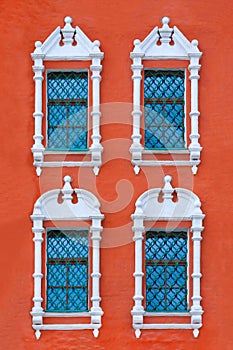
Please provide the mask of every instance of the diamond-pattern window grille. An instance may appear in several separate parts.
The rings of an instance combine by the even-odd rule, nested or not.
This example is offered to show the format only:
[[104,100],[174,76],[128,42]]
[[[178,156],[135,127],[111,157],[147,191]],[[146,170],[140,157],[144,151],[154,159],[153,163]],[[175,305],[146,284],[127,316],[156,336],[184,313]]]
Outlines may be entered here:
[[47,234],[47,306],[46,311],[55,312],[76,312],[87,311],[88,307],[88,231],[48,229]]
[[145,70],[144,75],[144,105],[145,127],[145,147],[148,149],[180,149],[185,147],[184,134],[184,71],[180,70]]
[[145,250],[145,260],[146,282],[146,310],[149,312],[184,312],[188,310],[188,304],[187,297],[188,293],[187,286],[187,231],[175,231],[171,232],[161,231],[149,231],[146,233]]
[[82,71],[78,72],[74,71],[61,71],[57,72],[48,72],[47,77],[47,143],[48,149],[57,150],[87,150],[87,119],[88,97],[88,72]]

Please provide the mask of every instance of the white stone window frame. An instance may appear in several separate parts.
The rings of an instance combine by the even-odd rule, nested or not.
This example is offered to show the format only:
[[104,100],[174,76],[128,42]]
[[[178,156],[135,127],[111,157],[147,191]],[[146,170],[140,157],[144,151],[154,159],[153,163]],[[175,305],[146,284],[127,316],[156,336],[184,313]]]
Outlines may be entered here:
[[[34,142],[32,150],[34,160],[33,164],[36,168],[37,175],[40,176],[43,167],[92,167],[95,175],[98,175],[100,166],[102,165],[102,156],[103,148],[100,142],[101,138],[100,131],[100,119],[101,115],[100,108],[100,87],[101,77],[100,73],[102,69],[101,61],[105,55],[100,50],[100,42],[96,39],[93,43],[78,26],[72,27],[72,17],[64,17],[65,24],[63,28],[57,27],[43,43],[36,41],[35,45],[35,49],[31,56],[34,62],[33,68],[35,85],[35,109],[33,115],[35,122]],[[91,61],[90,67],[92,84],[92,110],[91,114],[92,122],[92,132],[91,137],[92,143],[88,151],[83,151],[72,152],[69,154],[91,154],[91,161],[45,161],[46,149],[42,142],[45,137],[42,132],[43,108],[45,104],[43,100],[42,85],[44,78],[43,73],[45,69],[44,61],[61,61],[61,71],[62,69],[62,61]],[[53,151],[54,154],[63,154],[65,152]],[[50,150],[47,154],[51,154]]]
[[[46,192],[36,201],[31,219],[33,223],[32,231],[34,235],[34,272],[33,276],[34,280],[34,295],[33,300],[34,304],[31,311],[32,319],[32,326],[35,331],[36,338],[39,339],[42,330],[81,330],[88,329],[93,330],[94,337],[98,337],[101,326],[101,319],[103,312],[100,303],[101,299],[100,294],[100,244],[102,228],[101,223],[104,217],[100,210],[100,204],[97,198],[90,192],[82,189],[72,188],[70,183],[72,179],[70,176],[64,176],[64,185],[62,189],[57,189]],[[49,221],[57,222],[62,221],[63,223],[78,222],[74,229],[83,229],[79,225],[79,221],[90,220],[91,224],[88,231],[92,234],[90,238],[92,242],[91,275],[92,295],[90,299],[90,310],[86,312],[60,313],[47,312],[43,310],[42,305],[43,300],[42,293],[42,282],[43,276],[42,272],[43,240],[43,235],[46,231],[46,227],[44,227],[44,222]],[[80,323],[64,324],[60,323],[54,324],[43,323],[44,318],[54,318],[66,318],[68,317],[73,318],[82,317],[89,318],[90,323]],[[73,204],[72,202],[72,193],[76,193],[79,202]],[[62,193],[62,203],[58,203],[58,196]]]
[[[136,208],[135,212],[132,216],[135,247],[135,270],[134,274],[135,284],[134,305],[131,312],[132,316],[132,325],[135,331],[136,338],[139,338],[142,330],[151,329],[191,329],[195,338],[199,336],[199,330],[202,326],[202,318],[203,310],[201,304],[202,298],[200,294],[200,280],[202,276],[200,271],[201,265],[201,256],[200,245],[202,238],[201,234],[204,228],[202,223],[205,216],[202,211],[200,199],[192,191],[182,188],[173,188],[171,185],[172,176],[167,175],[163,178],[165,183],[163,188],[156,188],[148,190],[141,195],[136,202]],[[144,225],[144,221],[148,221],[156,223],[162,221],[185,222],[189,221],[191,225],[190,232],[192,232],[192,238],[193,244],[192,248],[193,258],[193,272],[189,271],[192,280],[193,290],[188,291],[192,304],[190,309],[187,313],[171,312],[146,312],[143,305],[144,295],[144,284],[143,279],[144,275],[143,268],[143,245],[144,235],[147,230]],[[187,317],[188,323],[156,323],[156,317],[165,317],[166,322],[166,316],[174,316],[176,319],[180,317]],[[144,319],[148,317],[155,319],[155,323],[147,323]],[[175,192],[177,196],[177,201],[173,202],[173,193]],[[163,202],[158,200],[162,193]]]
[[[133,62],[131,66],[133,73],[132,77],[133,83],[133,109],[132,113],[133,121],[133,125],[132,144],[130,148],[135,174],[138,174],[141,166],[191,166],[194,176],[197,172],[197,168],[200,163],[200,153],[202,149],[199,143],[199,134],[198,121],[200,113],[198,109],[198,81],[200,77],[198,73],[201,67],[199,61],[202,54],[198,48],[198,40],[189,41],[175,25],[172,29],[169,25],[170,19],[167,17],[162,17],[162,28],[155,27],[142,42],[138,39],[134,40],[134,48],[130,55]],[[145,149],[141,143],[142,136],[140,131],[142,111],[141,88],[142,72],[144,68],[143,64],[143,60],[155,60],[155,66],[150,68],[156,69],[156,61],[173,60],[186,60],[190,61],[188,68],[190,73],[189,78],[191,81],[191,87],[190,100],[191,110],[189,114],[191,121],[191,133],[189,136],[191,142],[188,146],[187,150],[152,150]],[[153,154],[184,154],[185,158],[188,152],[189,156],[189,160],[185,159],[173,160],[161,160],[157,159],[149,160],[143,159],[143,155],[148,153]],[[185,138],[187,141],[187,134]]]

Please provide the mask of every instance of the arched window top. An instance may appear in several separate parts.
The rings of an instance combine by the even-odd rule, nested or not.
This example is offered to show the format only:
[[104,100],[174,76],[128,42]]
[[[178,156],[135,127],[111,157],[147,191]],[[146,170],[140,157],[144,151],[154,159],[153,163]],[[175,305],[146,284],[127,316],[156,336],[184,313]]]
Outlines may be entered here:
[[[132,219],[141,218],[145,220],[191,220],[195,217],[205,218],[200,208],[201,203],[197,195],[195,195],[192,191],[182,188],[173,188],[171,184],[172,177],[167,174],[164,178],[164,183],[165,183],[163,188],[156,188],[149,190],[145,192],[140,196],[136,202],[136,209]],[[173,198],[175,192],[177,195],[176,201],[173,201]],[[158,199],[161,195],[161,201]]]
[[[97,198],[91,192],[81,189],[71,187],[71,176],[65,176],[63,188],[48,191],[39,197],[35,204],[33,214],[30,216],[33,223],[32,231],[34,235],[33,239],[35,248],[34,256],[35,264],[35,270],[33,275],[34,281],[34,288],[33,307],[31,312],[32,318],[32,326],[35,331],[36,338],[39,339],[42,330],[78,330],[89,329],[93,330],[93,336],[98,337],[103,312],[100,303],[101,300],[99,287],[100,271],[100,244],[102,228],[101,221],[104,217],[100,210],[100,204]],[[87,288],[88,282],[86,277],[81,278],[82,282],[83,292],[82,297],[73,294],[73,282],[76,286],[80,286],[80,281],[78,276],[82,275],[79,264],[74,265],[76,269],[76,278],[72,277],[72,282],[69,282],[69,275],[66,274],[66,282],[71,294],[75,301],[71,308],[61,291],[60,295],[60,302],[56,302],[56,295],[52,294],[53,287],[50,276],[48,271],[53,271],[53,263],[58,257],[62,267],[64,255],[69,258],[66,262],[66,266],[69,266],[69,259],[76,261],[81,257],[85,263],[83,268],[87,270],[88,259],[90,259],[90,254],[92,254],[90,262],[90,277],[92,286],[89,298]],[[59,289],[63,285],[61,281],[63,270],[59,266],[56,270],[56,285]],[[65,317],[74,318],[74,323],[63,324],[62,322],[55,323],[54,317],[62,318]],[[47,227],[46,220],[52,221],[59,220],[65,221],[60,225],[56,225],[56,228]],[[43,267],[42,262],[44,251],[42,244],[45,239],[45,252],[47,259],[47,270]],[[80,224],[82,220],[91,220],[91,224],[88,229],[81,227]],[[80,221],[75,223],[71,230],[63,226],[73,220]],[[90,319],[89,323],[78,322],[76,318],[81,316]],[[42,285],[43,278],[47,279],[46,294],[43,292]],[[87,246],[88,234],[92,243],[92,251],[89,251]],[[50,322],[43,322],[46,317],[51,318]],[[77,197],[74,204],[73,202],[73,196],[75,193]],[[54,261],[54,251],[57,251]],[[87,298],[91,299],[87,305]],[[66,312],[72,308],[73,312]],[[50,248],[48,248],[48,242],[50,242]]]
[[160,29],[157,25],[142,42],[137,39],[134,42],[134,49],[131,54],[131,58],[137,57],[141,57],[144,59],[181,59],[189,59],[193,56],[194,57],[199,57],[203,54],[198,50],[198,41],[194,40],[191,42],[185,37],[179,29],[175,25],[173,28],[169,26],[170,19],[167,17],[162,17],[162,26]]
[[[49,191],[45,193],[36,201],[33,212],[32,219],[35,219],[41,216],[43,220],[88,220],[96,218],[97,219],[103,219],[103,216],[100,211],[100,204],[97,198],[93,194],[88,191],[81,189],[71,187],[71,180],[72,180],[70,176],[64,176],[64,185],[62,189],[57,189]],[[78,200],[76,204],[72,203],[73,198],[72,196],[75,192]],[[61,202],[58,202],[58,197],[61,193]]]
[[[135,246],[135,294],[133,298],[135,302],[132,312],[133,322],[136,337],[139,338],[141,334],[141,330],[152,329],[192,329],[194,337],[198,337],[199,330],[202,326],[202,318],[203,310],[201,305],[200,284],[200,280],[202,275],[200,271],[200,243],[202,239],[201,234],[204,228],[202,222],[205,216],[202,212],[200,199],[192,191],[182,188],[173,188],[171,184],[172,177],[167,174],[164,178],[165,183],[163,188],[154,188],[143,193],[136,202],[136,212],[132,215]],[[171,282],[166,272],[166,266],[188,265],[190,251],[192,252],[193,260],[192,267],[193,273],[188,276],[186,268],[181,268],[183,274],[186,278],[192,278],[192,297],[188,299],[188,295],[191,295],[191,289],[187,281],[183,280],[183,287],[186,291],[180,293],[176,302],[171,286],[175,284],[173,277]],[[150,230],[143,225],[145,220],[154,221],[189,221],[186,228],[181,230],[176,227],[176,230],[169,230],[165,227],[160,227],[158,232],[157,228]],[[190,318],[190,323],[170,323],[165,321],[160,323],[150,323],[143,321],[147,316],[152,317],[161,316],[178,317],[182,316]],[[166,292],[171,293],[168,298],[173,301],[177,306],[177,300],[183,300],[183,306],[177,309],[167,308],[157,300],[162,300],[161,295]],[[187,246],[188,237],[192,231],[192,245]],[[181,246],[183,246],[183,262],[179,257],[179,251]],[[174,276],[180,268],[174,269]],[[166,253],[173,249],[172,255]],[[144,252],[146,261],[143,269],[144,259]],[[145,289],[143,283],[147,283]],[[146,308],[145,306],[144,299],[146,300]],[[176,192],[176,198],[173,197]],[[174,312],[178,310],[183,312]]]

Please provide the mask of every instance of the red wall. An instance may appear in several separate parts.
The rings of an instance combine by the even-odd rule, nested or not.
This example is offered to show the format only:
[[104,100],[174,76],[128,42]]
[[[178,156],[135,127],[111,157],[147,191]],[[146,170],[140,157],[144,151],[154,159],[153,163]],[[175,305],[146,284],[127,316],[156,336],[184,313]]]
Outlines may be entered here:
[[[8,350],[61,349],[150,349],[203,350],[232,349],[232,313],[233,303],[230,270],[232,266],[232,229],[233,221],[232,208],[233,188],[231,184],[233,142],[232,99],[233,72],[232,67],[232,7],[229,1],[154,0],[140,1],[75,0],[25,1],[1,0],[0,81],[1,120],[0,137],[1,141],[0,222],[1,245],[0,250],[1,284],[0,293],[0,349]],[[74,185],[92,191],[99,199],[105,216],[101,256],[101,293],[104,316],[99,338],[95,339],[90,331],[44,331],[39,342],[35,339],[31,324],[30,310],[32,306],[33,286],[33,247],[30,218],[35,200],[45,191],[62,186],[62,174],[72,174]],[[130,214],[134,212],[134,204],[139,195],[149,188],[161,187],[164,173],[173,175],[173,185],[192,189],[201,199],[205,217],[202,247],[202,305],[204,309],[203,326],[198,339],[194,339],[190,330],[144,330],[140,339],[135,339],[130,312],[133,305],[134,283],[132,275],[134,271],[134,247],[132,238]],[[32,114],[34,110],[34,88],[31,55],[36,40],[43,41],[58,25],[63,26],[63,17],[72,15],[74,25],[78,25],[92,40],[99,39],[104,54],[101,90],[102,112],[102,143],[105,147],[103,158],[104,164],[97,179],[91,170],[44,170],[40,179],[36,176],[30,151],[34,129]],[[131,132],[131,117],[132,85],[129,53],[133,48],[132,43],[135,38],[144,39],[164,15],[171,17],[171,26],[175,25],[191,40],[195,38],[199,40],[199,47],[203,52],[200,85],[200,131],[203,150],[198,174],[193,178],[189,169],[183,168],[146,169],[135,176],[130,161],[129,149]]]

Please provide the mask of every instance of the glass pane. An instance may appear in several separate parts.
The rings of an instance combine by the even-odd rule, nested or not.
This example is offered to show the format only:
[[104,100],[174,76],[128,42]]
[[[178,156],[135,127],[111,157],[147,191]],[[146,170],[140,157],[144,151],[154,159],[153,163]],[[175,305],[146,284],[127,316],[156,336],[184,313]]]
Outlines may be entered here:
[[[75,150],[87,149],[87,118],[88,96],[88,72],[49,72],[47,76],[47,96],[48,100],[47,104],[48,116],[48,128],[47,132],[48,138],[48,148],[54,149]],[[81,128],[82,133],[78,132]]]
[[48,311],[54,312],[65,311],[64,306],[66,303],[66,290],[63,288],[52,288],[48,287],[47,290],[47,311]]
[[164,311],[164,307],[165,307],[164,303],[165,297],[165,291],[162,289],[148,289],[147,287],[146,294],[146,311],[151,312],[155,311],[160,312]]
[[47,311],[77,311],[87,311],[88,281],[88,231],[64,230],[52,229],[47,231]]
[[51,264],[47,272],[47,279],[49,282],[49,286],[52,287],[62,287],[66,286],[66,266],[64,265],[55,264],[53,265]]
[[184,148],[184,71],[171,71],[167,70],[165,71],[145,70],[144,83],[144,97],[145,133],[145,147],[153,149],[159,148],[166,149]]
[[68,293],[68,309],[71,310],[75,310],[80,312],[88,310],[87,309],[87,294],[86,289],[82,288],[69,288]]
[[187,299],[186,292],[185,288],[181,289],[171,289],[167,291],[166,300],[166,311],[170,312],[177,311],[186,311],[187,309]]
[[147,286],[148,288],[159,287],[163,287],[165,283],[164,267],[162,266],[158,266],[154,265],[156,266],[146,266]]
[[147,311],[186,311],[188,306],[187,303],[187,233],[184,231],[175,232],[155,231],[148,231],[146,235],[145,249],[146,265],[146,307]]

